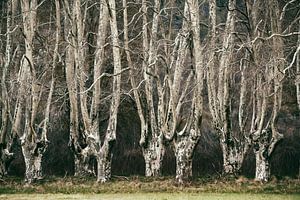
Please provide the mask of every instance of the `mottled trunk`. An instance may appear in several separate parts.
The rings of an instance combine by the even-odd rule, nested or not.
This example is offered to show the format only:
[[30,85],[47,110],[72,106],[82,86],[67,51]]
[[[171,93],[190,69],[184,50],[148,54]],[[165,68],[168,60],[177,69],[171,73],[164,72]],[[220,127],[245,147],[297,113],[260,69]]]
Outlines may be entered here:
[[9,99],[6,82],[8,70],[9,70],[10,63],[12,59],[11,57],[12,51],[12,36],[11,32],[12,18],[12,1],[7,1],[7,11],[6,18],[7,16],[6,24],[7,28],[6,35],[5,58],[3,65],[1,62],[1,55],[0,58],[0,65],[2,69],[1,80],[1,104],[0,102],[1,110],[1,118],[0,141],[0,177],[1,177],[7,174],[7,169],[8,165],[12,159],[13,158],[13,154],[9,152],[10,148],[8,144],[6,143],[12,143],[13,139],[9,133],[8,127],[9,123]]
[[260,132],[256,132],[253,136],[254,152],[256,156],[256,169],[255,180],[259,181],[266,182],[269,180],[270,176],[270,158],[274,150],[277,143],[284,137],[275,130],[277,129],[267,128],[265,129],[264,129]]
[[143,148],[143,154],[145,161],[145,176],[150,177],[152,176],[156,177],[161,176],[162,172],[162,165],[163,157],[165,153],[165,148],[163,142],[163,137],[161,134],[160,136],[151,138]]
[[270,171],[269,158],[267,150],[265,147],[259,145],[259,148],[254,150],[256,158],[256,167],[255,180],[258,181],[266,182],[269,180],[270,176]]
[[177,182],[181,184],[185,181],[189,180],[192,176],[192,160],[193,154],[195,147],[198,142],[198,138],[194,138],[186,136],[187,137],[181,137],[178,142],[177,142],[175,151],[176,161],[176,178]]
[[[75,154],[74,161],[74,167],[75,167],[74,171],[74,176],[81,177],[90,176],[94,176],[96,175],[95,172],[93,160],[91,156],[85,153],[81,154]],[[85,150],[84,148],[83,152]]]
[[112,48],[113,54],[114,74],[113,81],[113,85],[112,98],[110,106],[110,115],[108,125],[105,136],[103,144],[97,157],[98,165],[98,169],[97,182],[105,182],[111,178],[111,163],[113,155],[112,152],[116,139],[117,131],[117,119],[118,109],[120,104],[121,86],[121,68],[122,70],[121,62],[121,58],[119,46],[118,32],[116,12],[116,4],[115,0],[109,0],[107,5],[110,9],[110,22],[111,38],[113,46]]
[[43,141],[38,141],[34,143],[30,143],[22,141],[21,142],[22,148],[22,152],[24,157],[25,165],[25,180],[27,183],[31,183],[35,181],[43,178],[42,161],[43,156],[45,151],[46,151],[48,144],[47,142]]
[[97,167],[98,172],[97,181],[103,183],[107,181],[111,178],[111,163],[113,155],[111,150],[112,150],[114,143],[115,142],[108,142],[104,144],[101,149],[100,152],[99,156],[97,158]]
[[234,141],[230,140],[230,141],[223,142],[222,140],[220,143],[221,147],[223,156],[223,173],[226,175],[235,175],[239,174],[242,164],[244,156],[244,151],[238,148],[236,143]]
[[184,149],[179,149],[181,150],[176,150],[176,181],[180,184],[184,183],[184,182],[189,180],[192,176],[192,158],[188,158],[192,155],[186,155]]

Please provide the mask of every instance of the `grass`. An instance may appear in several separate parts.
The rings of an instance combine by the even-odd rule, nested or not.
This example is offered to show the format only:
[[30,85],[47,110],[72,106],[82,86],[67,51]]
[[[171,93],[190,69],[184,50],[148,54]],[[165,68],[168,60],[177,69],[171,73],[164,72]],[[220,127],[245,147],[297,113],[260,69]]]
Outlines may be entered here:
[[225,193],[221,194],[215,193],[191,193],[187,194],[183,193],[136,193],[132,194],[32,194],[26,195],[22,194],[18,194],[0,195],[0,199],[21,200],[41,200],[39,199],[49,200],[70,199],[74,200],[91,199],[103,200],[101,199],[109,200],[137,200],[135,199],[144,200],[188,200],[241,200],[239,199],[248,200],[270,200],[268,199],[277,200],[283,200],[281,199],[290,200],[295,200],[300,199],[300,195],[285,195],[263,194],[233,194]]
[[[241,177],[239,179],[211,178],[206,178],[196,179],[188,183],[184,186],[177,185],[174,179],[169,177],[157,178],[133,177],[114,177],[110,182],[103,184],[97,183],[94,178],[80,178],[68,177],[64,178],[52,177],[48,177],[37,183],[30,185],[25,184],[22,179],[14,177],[10,177],[0,180],[0,194],[39,194],[78,194],[82,195],[97,194],[108,194],[106,195],[133,193],[136,195],[145,193],[149,194],[153,193],[169,194],[173,193],[182,194],[192,193],[190,194],[205,193],[221,194],[226,193],[246,194],[250,195],[257,194],[291,194],[296,195],[300,198],[300,179],[291,179],[273,180],[268,183],[263,184]],[[78,198],[74,195],[74,199]]]

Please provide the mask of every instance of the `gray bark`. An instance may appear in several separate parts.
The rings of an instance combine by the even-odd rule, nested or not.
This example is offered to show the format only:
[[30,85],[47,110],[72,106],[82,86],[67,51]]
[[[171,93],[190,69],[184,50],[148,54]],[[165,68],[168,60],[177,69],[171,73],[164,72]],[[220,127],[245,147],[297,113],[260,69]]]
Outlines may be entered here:
[[270,163],[269,165],[270,160],[270,156],[269,147],[270,139],[272,136],[271,130],[270,129],[268,130],[263,130],[261,134],[256,137],[258,138],[254,138],[254,151],[256,158],[256,165],[255,180],[265,182],[269,180],[270,176]]
[[[157,38],[160,15],[159,16],[160,8],[160,1],[155,0],[154,5],[154,10],[151,31],[151,36],[148,42],[148,35],[147,24],[148,26],[147,15],[148,11],[147,2],[144,0],[142,1],[143,23],[143,31],[142,29],[144,56],[145,62],[143,62],[143,68],[145,84],[146,102],[145,110],[144,114],[140,111],[139,115],[142,123],[141,130],[141,134],[140,145],[141,145],[145,162],[145,176],[161,176],[161,165],[165,150],[164,149],[164,137],[158,124],[160,120],[159,112],[155,110],[154,99],[154,92],[155,88],[154,83],[154,77],[150,74],[155,74],[156,68]],[[136,102],[139,103],[138,97],[136,95]]]
[[[85,76],[85,63],[84,54],[85,52],[84,29],[83,25],[84,21],[82,14],[81,1],[77,0],[70,3],[68,0],[64,0],[65,22],[65,38],[68,43],[66,57],[66,80],[69,94],[70,104],[70,134],[69,145],[74,154],[75,176],[95,175],[96,174],[91,163],[91,153],[93,152],[89,145],[91,143],[89,135],[91,126],[90,128],[89,118],[87,114],[86,101],[86,94],[82,92],[85,90],[84,86],[86,81]],[[82,114],[84,130],[80,131],[79,123],[81,118],[80,114]]]
[[13,153],[10,153],[1,143],[0,148],[0,178],[6,175],[7,175],[7,170],[9,165],[13,158]]
[[[50,107],[52,99],[52,95],[54,90],[54,69],[56,64],[58,43],[59,38],[56,38],[55,51],[51,74],[50,73],[51,81],[50,88],[46,102],[46,106],[43,119],[38,125],[38,115],[41,98],[44,89],[43,84],[39,83],[39,78],[37,78],[37,71],[34,56],[34,40],[37,24],[37,20],[36,18],[38,5],[36,0],[28,1],[30,0],[22,0],[21,3],[24,36],[25,40],[25,54],[22,60],[19,75],[20,85],[18,93],[18,99],[16,105],[16,110],[13,123],[13,131],[17,133],[20,138],[22,151],[25,163],[25,181],[31,183],[36,180],[43,178],[42,164],[43,156],[48,146],[47,133],[48,125],[50,118]],[[24,126],[22,131],[21,123],[22,119],[24,122]],[[41,133],[39,130],[40,126],[42,129]]]
[[105,182],[111,178],[111,162],[113,154],[112,153],[112,149],[114,146],[116,138],[117,126],[117,116],[120,103],[121,87],[121,59],[119,47],[118,30],[117,25],[116,8],[116,4],[115,0],[108,0],[108,4],[110,11],[110,25],[112,45],[114,70],[113,83],[112,99],[110,107],[110,113],[108,125],[104,141],[100,151],[99,157],[97,158],[98,162],[98,175],[97,180],[101,182]]

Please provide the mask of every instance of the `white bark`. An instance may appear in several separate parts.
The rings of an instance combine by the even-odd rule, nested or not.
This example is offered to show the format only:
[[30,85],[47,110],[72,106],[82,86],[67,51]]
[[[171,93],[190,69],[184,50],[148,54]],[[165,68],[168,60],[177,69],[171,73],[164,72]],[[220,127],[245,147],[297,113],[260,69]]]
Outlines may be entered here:
[[39,100],[39,90],[40,88],[37,84],[35,80],[35,72],[36,74],[33,58],[33,44],[34,34],[36,29],[36,25],[37,1],[35,0],[34,1],[22,0],[21,4],[23,20],[23,27],[25,38],[25,53],[24,58],[21,65],[21,83],[23,87],[21,88],[20,93],[23,98],[25,98],[25,104],[20,104],[19,111],[20,113],[23,106],[25,109],[25,125],[23,134],[20,138],[21,140],[22,150],[25,162],[26,169],[25,172],[25,180],[30,183],[37,179],[42,178],[42,174],[41,163],[42,156],[45,151],[47,147],[47,142],[43,138],[39,138],[33,127],[35,122]]
[[[90,162],[92,155],[95,155],[94,149],[90,148],[93,143],[92,139],[95,137],[90,136],[92,128],[90,117],[88,114],[87,101],[87,94],[83,92],[85,91],[86,74],[88,70],[85,65],[85,52],[86,48],[85,46],[84,23],[84,18],[81,7],[81,0],[76,0],[70,6],[69,1],[65,0],[64,2],[65,20],[65,35],[66,39],[69,43],[67,47],[66,60],[66,80],[69,93],[70,105],[70,139],[69,144],[74,154],[75,176],[95,175],[95,171]],[[83,132],[80,132],[79,122],[81,118],[83,122]]]
[[147,147],[146,145],[143,149],[143,153],[145,161],[145,176],[149,177],[153,176],[156,177],[161,176],[162,171],[161,170],[163,158],[165,152],[165,148],[163,142],[163,135],[161,135],[157,137],[151,137],[153,138],[147,140]]
[[270,130],[263,130],[261,134],[258,136],[261,138],[257,138],[255,141],[254,150],[256,158],[256,165],[255,180],[260,181],[268,181],[270,177],[270,166],[269,162],[270,160],[269,155],[270,155],[268,151],[269,151],[268,146],[269,148],[269,138],[273,137],[272,136],[271,134],[272,134]]

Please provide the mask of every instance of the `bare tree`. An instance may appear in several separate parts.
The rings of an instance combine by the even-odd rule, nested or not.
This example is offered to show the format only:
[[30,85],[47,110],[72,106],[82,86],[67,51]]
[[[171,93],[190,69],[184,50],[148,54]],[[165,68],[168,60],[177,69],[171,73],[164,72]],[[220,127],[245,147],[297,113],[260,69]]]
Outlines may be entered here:
[[[117,24],[116,17],[116,8],[115,1],[111,0],[107,2],[102,0],[100,2],[99,24],[98,28],[96,49],[93,70],[93,83],[87,87],[88,75],[90,70],[86,63],[85,57],[86,51],[86,37],[85,26],[87,7],[87,1],[82,4],[80,0],[76,0],[72,8],[68,1],[64,1],[65,11],[68,15],[68,32],[67,39],[69,43],[67,49],[66,76],[69,93],[70,103],[70,117],[71,121],[70,128],[70,144],[74,152],[75,158],[75,175],[81,176],[88,173],[95,175],[96,173],[91,163],[91,159],[96,158],[98,171],[97,176],[97,180],[101,182],[106,182],[111,176],[111,169],[112,149],[116,139],[117,115],[120,102],[121,72],[122,74]],[[108,125],[103,141],[101,141],[99,124],[101,119],[100,105],[100,101],[103,96],[100,82],[103,77],[113,77],[112,89]],[[113,74],[104,73],[103,69],[105,40],[107,35],[107,28],[108,24],[110,25],[113,59],[113,63],[114,69]],[[90,98],[88,94],[92,89],[92,95]],[[80,127],[81,120],[83,123],[83,127]],[[82,12],[82,5],[85,5]]]
[[[47,129],[49,121],[50,107],[54,86],[54,81],[53,72],[55,65],[56,56],[54,56],[54,65],[49,70],[41,71],[37,67],[36,61],[39,59],[34,56],[34,47],[35,45],[34,40],[37,29],[37,10],[38,6],[37,1],[22,0],[21,4],[23,24],[23,31],[25,43],[25,53],[22,59],[18,78],[19,84],[18,97],[16,102],[14,118],[13,119],[13,130],[19,137],[21,141],[22,151],[24,157],[26,169],[25,174],[25,180],[30,183],[37,179],[42,179],[42,161],[43,155],[46,150],[48,145],[47,134]],[[50,81],[51,81],[49,89],[48,97],[46,101],[46,108],[43,119],[39,121],[38,113],[42,95],[45,91],[44,81],[47,80],[48,71],[52,73]]]
[[[199,124],[201,123],[202,107],[202,99],[203,77],[202,54],[199,50],[200,46],[200,25],[198,11],[198,1],[193,1],[185,2],[184,11],[182,16],[182,25],[178,33],[172,30],[174,27],[173,22],[175,3],[174,1],[165,2],[161,5],[159,1],[154,1],[154,11],[152,21],[151,34],[148,33],[147,6],[146,1],[143,1],[141,6],[143,21],[142,37],[143,43],[143,62],[142,66],[143,74],[143,80],[138,84],[135,76],[131,72],[131,82],[133,93],[141,123],[141,134],[140,145],[142,146],[146,167],[146,176],[159,176],[161,173],[161,167],[164,151],[166,141],[173,141],[175,146],[175,153],[177,162],[176,167],[177,180],[181,183],[185,180],[191,177],[192,167],[192,157],[195,147],[198,142],[200,135]],[[128,25],[126,1],[123,1],[124,13],[124,40],[128,65],[133,69],[136,64],[132,61],[128,35]],[[164,15],[168,16],[168,26],[164,25],[160,18]],[[140,91],[141,84],[144,84],[144,93]],[[169,14],[164,14],[164,12],[169,12]],[[189,57],[189,51],[192,58]],[[193,42],[194,49],[191,44]],[[185,108],[189,108],[188,112]]]
[[[252,38],[253,45],[252,49],[253,53],[253,60],[254,64],[257,68],[255,79],[253,81],[253,102],[252,106],[253,110],[252,114],[251,133],[251,138],[254,145],[254,150],[256,157],[256,172],[255,179],[261,181],[268,181],[270,177],[270,158],[277,143],[283,136],[277,129],[278,114],[281,108],[282,100],[282,92],[284,73],[284,45],[282,37],[271,37],[270,40],[263,39],[268,36],[265,31],[267,30],[274,35],[282,33],[282,22],[279,15],[280,8],[278,2],[275,0],[273,1],[269,1],[267,5],[262,1],[258,1],[253,4],[248,4],[248,7],[252,13],[251,17],[253,28]],[[268,23],[270,23],[270,27],[268,30]],[[263,11],[261,10],[264,9],[268,12]]]
[[[219,62],[217,62],[216,57],[217,43],[216,43],[218,35],[217,36],[216,23],[217,18],[216,11],[216,2],[212,0],[210,2],[210,24],[211,28],[210,33],[210,52],[208,56],[207,84],[208,90],[209,107],[215,128],[218,134],[221,147],[223,154],[223,165],[225,174],[234,174],[238,173],[242,165],[244,158],[249,146],[244,129],[245,127],[245,117],[248,113],[245,113],[245,99],[246,85],[241,82],[240,95],[240,99],[238,109],[239,130],[235,130],[232,124],[234,119],[233,118],[232,104],[231,99],[233,95],[231,80],[234,72],[232,65],[232,60],[234,53],[236,15],[236,0],[230,0],[228,3],[228,12],[224,32],[222,36],[222,45],[220,58],[221,57]],[[242,72],[241,81],[245,80]]]
[[[171,113],[167,113],[170,115],[173,113],[174,124],[177,130],[171,130],[176,133],[175,140],[176,170],[176,178],[179,183],[182,183],[189,178],[192,177],[192,159],[196,145],[197,145],[201,135],[200,128],[202,120],[203,96],[202,90],[203,90],[204,71],[203,60],[203,56],[202,52],[203,48],[200,41],[200,27],[199,4],[197,0],[187,0],[185,7],[185,19],[189,19],[191,22],[184,22],[181,35],[190,37],[192,41],[192,48],[190,45],[191,53],[192,69],[186,81],[184,90],[180,94],[180,85],[184,85],[184,77],[183,72],[184,66],[182,62],[185,59],[178,56],[177,59],[173,83],[171,93],[171,101],[173,105],[169,107],[173,107]],[[182,112],[184,101],[188,95],[188,91],[192,85],[193,94],[191,104],[191,110],[183,129],[179,130],[176,124],[181,123],[177,121],[183,116]],[[179,46],[179,55],[186,50],[180,48],[188,47],[188,38],[181,38],[182,43]],[[190,27],[186,27],[186,23],[190,23]],[[190,84],[192,80],[196,84]]]
[[[139,115],[141,122],[141,133],[140,144],[142,148],[146,166],[145,169],[145,176],[161,176],[161,169],[162,161],[165,151],[163,140],[163,133],[159,129],[159,120],[158,114],[155,109],[157,101],[154,98],[154,92],[155,88],[154,83],[154,78],[156,62],[157,50],[157,44],[158,46],[157,38],[159,22],[160,14],[160,1],[155,0],[153,8],[154,9],[152,21],[152,26],[150,34],[152,38],[148,39],[148,21],[147,16],[148,10],[147,1],[143,0],[141,9],[143,14],[142,17],[142,22],[143,26],[142,31],[143,57],[143,61],[142,66],[143,70],[143,74],[145,85],[145,92],[146,104],[143,111],[139,110]],[[141,108],[139,97],[135,93],[135,98],[140,110]],[[131,82],[133,87],[135,87],[135,82],[132,78]]]

